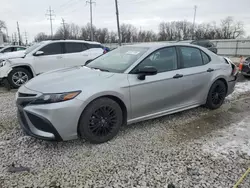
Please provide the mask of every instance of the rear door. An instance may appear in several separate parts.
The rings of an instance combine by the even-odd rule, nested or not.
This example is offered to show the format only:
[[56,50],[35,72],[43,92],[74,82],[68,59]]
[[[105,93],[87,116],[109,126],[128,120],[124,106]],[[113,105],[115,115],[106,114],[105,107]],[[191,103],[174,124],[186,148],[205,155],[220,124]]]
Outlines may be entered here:
[[208,90],[208,88],[212,79],[213,73],[215,71],[211,66],[210,61],[210,57],[205,53],[198,48],[186,46],[180,46],[178,48],[180,56],[181,68],[181,73],[183,76],[183,96],[185,96],[185,103],[184,101],[185,106],[188,106],[203,103],[206,98]]
[[87,53],[86,57],[83,53],[84,52],[88,49],[87,48],[85,44],[80,42],[64,42],[64,52],[65,52],[63,56],[63,60],[66,68],[67,67],[68,67],[80,65],[85,65],[86,61],[88,61],[90,57],[89,57]]
[[[128,75],[128,79],[130,84],[131,102],[132,110],[132,118],[136,119],[136,118],[159,113],[177,108],[181,105],[183,101],[182,90],[182,80],[181,76],[178,77],[180,70],[178,70],[178,61],[176,49],[175,47],[168,47],[157,50],[150,55],[146,58]],[[159,73],[153,76],[147,76],[145,80],[139,80],[137,77],[136,71],[141,68],[147,66],[152,66],[156,68]]]
[[52,43],[48,44],[37,51],[43,51],[43,54],[39,56],[34,56],[33,61],[33,66],[35,70],[36,74],[40,74],[51,70],[62,68],[64,67],[64,63],[62,57],[63,59],[63,54],[62,43],[58,42],[54,43]]

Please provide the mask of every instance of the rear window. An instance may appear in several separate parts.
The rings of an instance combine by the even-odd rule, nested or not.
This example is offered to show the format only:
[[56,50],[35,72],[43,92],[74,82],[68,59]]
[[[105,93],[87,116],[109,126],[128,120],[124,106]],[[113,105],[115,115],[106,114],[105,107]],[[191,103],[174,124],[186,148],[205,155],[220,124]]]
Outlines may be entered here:
[[99,44],[92,44],[86,43],[86,45],[89,49],[94,48],[102,48],[103,50],[103,47]]

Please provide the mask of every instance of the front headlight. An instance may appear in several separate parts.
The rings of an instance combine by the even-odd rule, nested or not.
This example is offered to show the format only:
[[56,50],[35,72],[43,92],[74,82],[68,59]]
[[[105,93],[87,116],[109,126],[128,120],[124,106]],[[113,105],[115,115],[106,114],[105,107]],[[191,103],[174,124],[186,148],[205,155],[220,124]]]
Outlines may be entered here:
[[6,65],[6,61],[4,60],[0,60],[0,67],[2,67]]
[[32,104],[43,104],[56,103],[70,100],[75,98],[75,97],[81,93],[81,91],[76,91],[72,92],[61,93],[51,94],[44,94],[40,97],[31,103]]

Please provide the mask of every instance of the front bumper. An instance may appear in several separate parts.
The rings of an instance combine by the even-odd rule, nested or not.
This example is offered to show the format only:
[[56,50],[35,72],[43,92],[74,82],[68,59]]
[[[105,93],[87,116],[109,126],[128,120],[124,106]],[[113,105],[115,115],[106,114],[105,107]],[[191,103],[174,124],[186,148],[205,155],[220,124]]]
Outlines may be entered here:
[[[83,109],[81,108],[83,102],[77,99],[73,99],[68,101],[57,103],[37,105],[30,103],[42,94],[37,93],[37,97],[30,93],[35,91],[29,91],[30,96],[22,96],[18,93],[16,97],[17,98],[16,102],[18,110],[18,120],[20,125],[24,132],[31,136],[41,139],[46,140],[64,141],[68,140],[77,139],[78,135],[77,131],[78,123],[80,117]],[[19,89],[22,90],[27,90],[24,86]]]

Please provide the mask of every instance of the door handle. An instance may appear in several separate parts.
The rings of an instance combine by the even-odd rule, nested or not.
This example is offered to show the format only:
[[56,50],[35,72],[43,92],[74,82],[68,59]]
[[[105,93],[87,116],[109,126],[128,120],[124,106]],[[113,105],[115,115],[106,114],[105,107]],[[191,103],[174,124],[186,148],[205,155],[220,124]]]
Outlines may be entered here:
[[173,78],[175,79],[182,78],[184,76],[181,74],[176,74]]
[[211,68],[210,68],[206,71],[209,72],[213,72],[215,70]]

